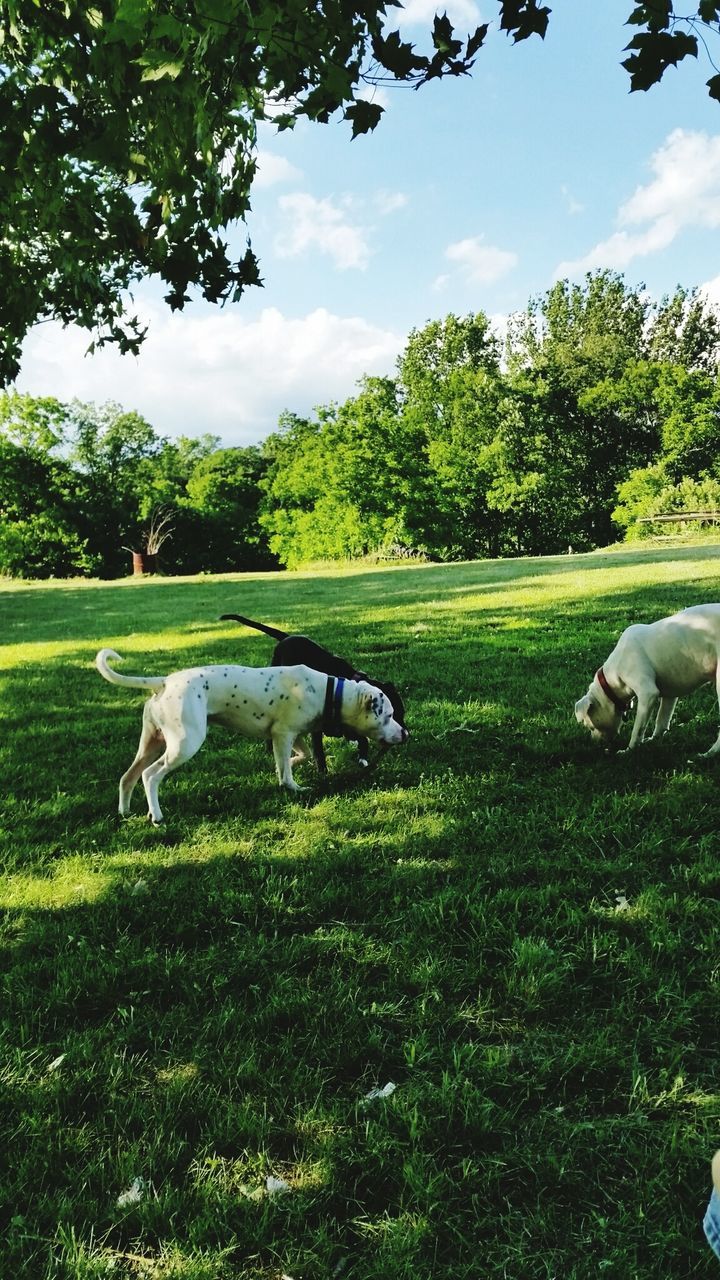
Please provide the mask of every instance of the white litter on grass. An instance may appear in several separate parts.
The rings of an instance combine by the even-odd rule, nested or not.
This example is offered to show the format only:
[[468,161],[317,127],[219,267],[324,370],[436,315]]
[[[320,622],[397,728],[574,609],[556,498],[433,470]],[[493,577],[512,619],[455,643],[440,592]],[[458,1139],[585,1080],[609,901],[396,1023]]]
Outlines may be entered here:
[[66,1055],[64,1052],[54,1059],[49,1065],[47,1069],[48,1073],[56,1071],[61,1065],[65,1059]]
[[269,1195],[284,1194],[291,1190],[290,1185],[283,1179],[268,1175],[266,1179],[266,1190]]
[[147,1182],[141,1177],[136,1177],[133,1181],[130,1187],[119,1196],[116,1202],[116,1208],[127,1208],[135,1205],[141,1202],[145,1196],[147,1188]]
[[390,1081],[381,1088],[377,1087],[369,1091],[362,1100],[366,1103],[376,1099],[389,1097],[397,1088],[396,1084]]
[[626,896],[621,893],[616,893],[615,897],[616,899],[616,906],[615,910],[619,912],[629,910],[630,908],[630,904]]

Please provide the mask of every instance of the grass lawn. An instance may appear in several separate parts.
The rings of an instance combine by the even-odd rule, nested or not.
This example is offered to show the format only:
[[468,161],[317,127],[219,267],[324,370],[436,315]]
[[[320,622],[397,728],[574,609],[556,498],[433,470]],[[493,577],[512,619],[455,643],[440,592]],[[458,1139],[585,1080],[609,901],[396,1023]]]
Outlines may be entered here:
[[[719,1267],[701,1236],[711,1153],[720,1143],[720,765],[687,763],[717,736],[717,703],[709,687],[680,703],[669,738],[631,757],[604,755],[575,723],[572,707],[626,625],[719,597],[720,547],[691,548],[474,564],[180,579],[0,584],[2,951],[2,1215],[0,1274],[10,1280],[113,1277],[122,1280],[485,1280],[656,1280],[717,1276]],[[131,820],[116,820],[117,783],[138,745],[143,694],[107,685],[92,667],[96,649],[109,644],[126,657],[128,672],[158,673],[201,662],[269,663],[272,641],[216,617],[228,610],[310,634],[403,690],[412,737],[363,775],[348,744],[330,741],[327,781],[305,764],[296,775],[309,788],[296,800],[279,791],[265,746],[213,730],[199,755],[163,785],[164,829],[148,826],[140,787]]]

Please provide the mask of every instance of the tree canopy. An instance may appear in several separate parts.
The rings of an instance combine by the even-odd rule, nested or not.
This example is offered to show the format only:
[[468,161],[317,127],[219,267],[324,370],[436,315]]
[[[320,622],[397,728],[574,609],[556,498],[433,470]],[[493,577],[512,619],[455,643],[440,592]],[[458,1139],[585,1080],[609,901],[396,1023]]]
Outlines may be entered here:
[[345,403],[321,405],[308,418],[287,411],[262,445],[228,448],[212,435],[164,439],[139,415],[115,405],[64,404],[11,393],[0,394],[0,573],[39,577],[93,573],[109,578],[129,571],[129,549],[145,550],[159,521],[173,533],[159,561],[163,572],[254,570],[365,556],[381,559],[410,555],[442,560],[555,553],[609,545],[623,529],[627,537],[651,536],[689,512],[720,511],[720,327],[716,313],[699,291],[682,289],[654,304],[642,284],[633,287],[612,272],[591,273],[581,285],[560,281],[511,320],[504,359],[488,318],[483,312],[434,320],[409,335],[394,377],[366,377]]
[[[280,128],[292,127],[300,116],[322,123],[339,114],[350,124],[353,137],[374,129],[383,109],[363,96],[368,84],[403,83],[418,87],[431,79],[468,73],[489,32],[488,22],[460,40],[445,15],[435,16],[427,52],[421,53],[388,22],[396,0],[324,0],[320,5],[292,0],[189,0],[181,6],[168,0],[5,0],[0,5],[0,207],[3,213],[0,240],[0,386],[17,376],[22,339],[37,321],[50,318],[76,323],[123,351],[138,351],[145,332],[127,309],[128,289],[144,276],[161,279],[171,308],[183,308],[193,286],[212,302],[238,298],[247,286],[260,283],[259,266],[249,242],[240,258],[231,256],[226,228],[245,219],[255,170],[257,123],[272,117]],[[720,7],[703,0],[689,17],[675,17],[671,0],[649,0],[633,9],[628,21],[636,28],[627,65],[633,88],[648,88],[673,63],[698,52],[698,39],[718,27]],[[545,33],[551,11],[538,0],[498,0],[500,28],[516,41]],[[710,94],[720,98],[720,76],[709,80]]]

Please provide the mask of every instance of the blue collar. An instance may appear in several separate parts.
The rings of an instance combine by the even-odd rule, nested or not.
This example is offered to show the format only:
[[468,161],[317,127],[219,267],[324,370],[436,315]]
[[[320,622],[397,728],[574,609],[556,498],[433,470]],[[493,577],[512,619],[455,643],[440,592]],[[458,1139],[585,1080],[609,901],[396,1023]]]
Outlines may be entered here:
[[324,707],[322,721],[322,731],[330,736],[342,736],[343,732],[341,713],[345,678],[328,676],[327,681]]

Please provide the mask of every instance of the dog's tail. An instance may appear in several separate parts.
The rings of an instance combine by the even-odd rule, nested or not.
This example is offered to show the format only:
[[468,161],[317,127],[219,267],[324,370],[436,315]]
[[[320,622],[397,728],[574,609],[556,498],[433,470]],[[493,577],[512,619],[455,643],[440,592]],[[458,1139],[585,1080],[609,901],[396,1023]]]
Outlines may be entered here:
[[230,613],[220,615],[220,620],[233,620],[253,629],[258,630],[279,641],[285,639],[290,634],[262,623],[251,620],[243,616]]
[[121,662],[125,660],[115,651],[109,648],[104,648],[96,654],[95,664],[101,675],[108,681],[115,684],[132,687],[150,689],[160,689],[164,687],[167,677],[163,676],[127,676],[119,674],[107,665],[110,659]]

